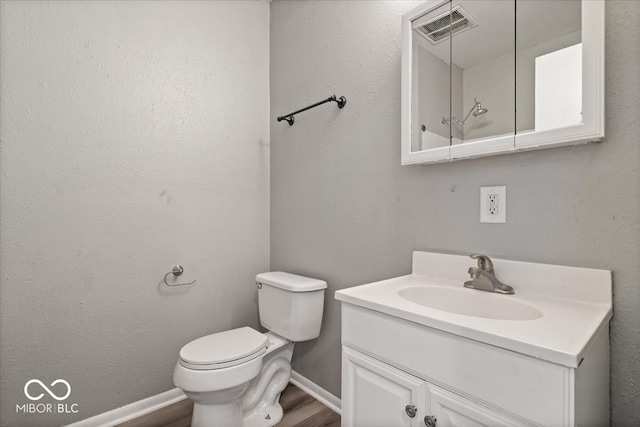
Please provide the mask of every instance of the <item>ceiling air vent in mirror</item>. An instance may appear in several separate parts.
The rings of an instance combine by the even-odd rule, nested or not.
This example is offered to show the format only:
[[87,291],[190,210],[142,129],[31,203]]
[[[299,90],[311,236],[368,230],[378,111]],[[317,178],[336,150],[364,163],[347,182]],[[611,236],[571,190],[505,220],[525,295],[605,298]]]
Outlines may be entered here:
[[420,22],[417,26],[414,21],[414,29],[417,29],[431,44],[436,44],[448,38],[450,32],[453,35],[477,26],[477,24],[462,7],[458,5],[449,12],[430,19],[426,22]]

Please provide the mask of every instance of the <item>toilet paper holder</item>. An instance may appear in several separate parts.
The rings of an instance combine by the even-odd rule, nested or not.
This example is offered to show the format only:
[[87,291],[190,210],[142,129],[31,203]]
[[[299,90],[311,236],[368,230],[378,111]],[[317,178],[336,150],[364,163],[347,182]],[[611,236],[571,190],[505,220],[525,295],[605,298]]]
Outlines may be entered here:
[[171,284],[167,282],[167,277],[172,274],[177,277],[181,275],[184,271],[184,268],[180,265],[175,265],[171,271],[166,274],[165,273],[164,280],[163,278],[165,284],[170,287],[189,286],[195,284],[196,280],[193,281],[188,283],[176,284]]

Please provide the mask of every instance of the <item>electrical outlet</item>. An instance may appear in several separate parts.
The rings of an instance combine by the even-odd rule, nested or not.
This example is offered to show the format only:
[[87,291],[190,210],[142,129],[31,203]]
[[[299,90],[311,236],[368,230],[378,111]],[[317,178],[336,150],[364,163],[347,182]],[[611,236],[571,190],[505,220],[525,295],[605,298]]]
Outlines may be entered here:
[[493,216],[498,215],[499,209],[499,205],[498,194],[490,193],[488,196],[488,205],[487,207],[488,211],[488,215]]
[[483,223],[506,223],[506,186],[498,186],[494,187],[481,187],[480,212],[481,210],[480,221]]

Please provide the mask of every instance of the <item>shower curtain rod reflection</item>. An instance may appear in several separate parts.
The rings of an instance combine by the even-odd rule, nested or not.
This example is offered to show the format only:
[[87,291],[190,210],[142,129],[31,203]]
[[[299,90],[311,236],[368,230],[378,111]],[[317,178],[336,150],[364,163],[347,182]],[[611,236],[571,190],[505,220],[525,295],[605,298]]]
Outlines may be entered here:
[[333,101],[337,103],[339,108],[343,108],[346,103],[346,99],[343,95],[336,99],[336,95],[332,95],[326,99],[306,107],[285,115],[278,117],[277,120],[279,122],[285,119],[291,127],[294,123],[294,115],[307,110],[328,102]]

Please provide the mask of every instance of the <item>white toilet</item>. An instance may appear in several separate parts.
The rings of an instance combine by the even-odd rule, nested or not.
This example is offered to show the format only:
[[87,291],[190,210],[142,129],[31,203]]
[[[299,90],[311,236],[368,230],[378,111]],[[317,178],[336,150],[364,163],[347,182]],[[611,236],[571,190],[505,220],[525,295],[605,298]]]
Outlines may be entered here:
[[294,342],[314,339],[319,336],[322,319],[326,282],[319,280],[283,272],[269,272],[256,275],[258,291],[260,323],[270,331],[263,334],[249,327],[244,327],[209,335],[195,340],[182,347],[173,375],[174,384],[194,401],[192,427],[264,427],[273,426],[282,419],[283,412],[279,402],[280,393],[289,382]]

